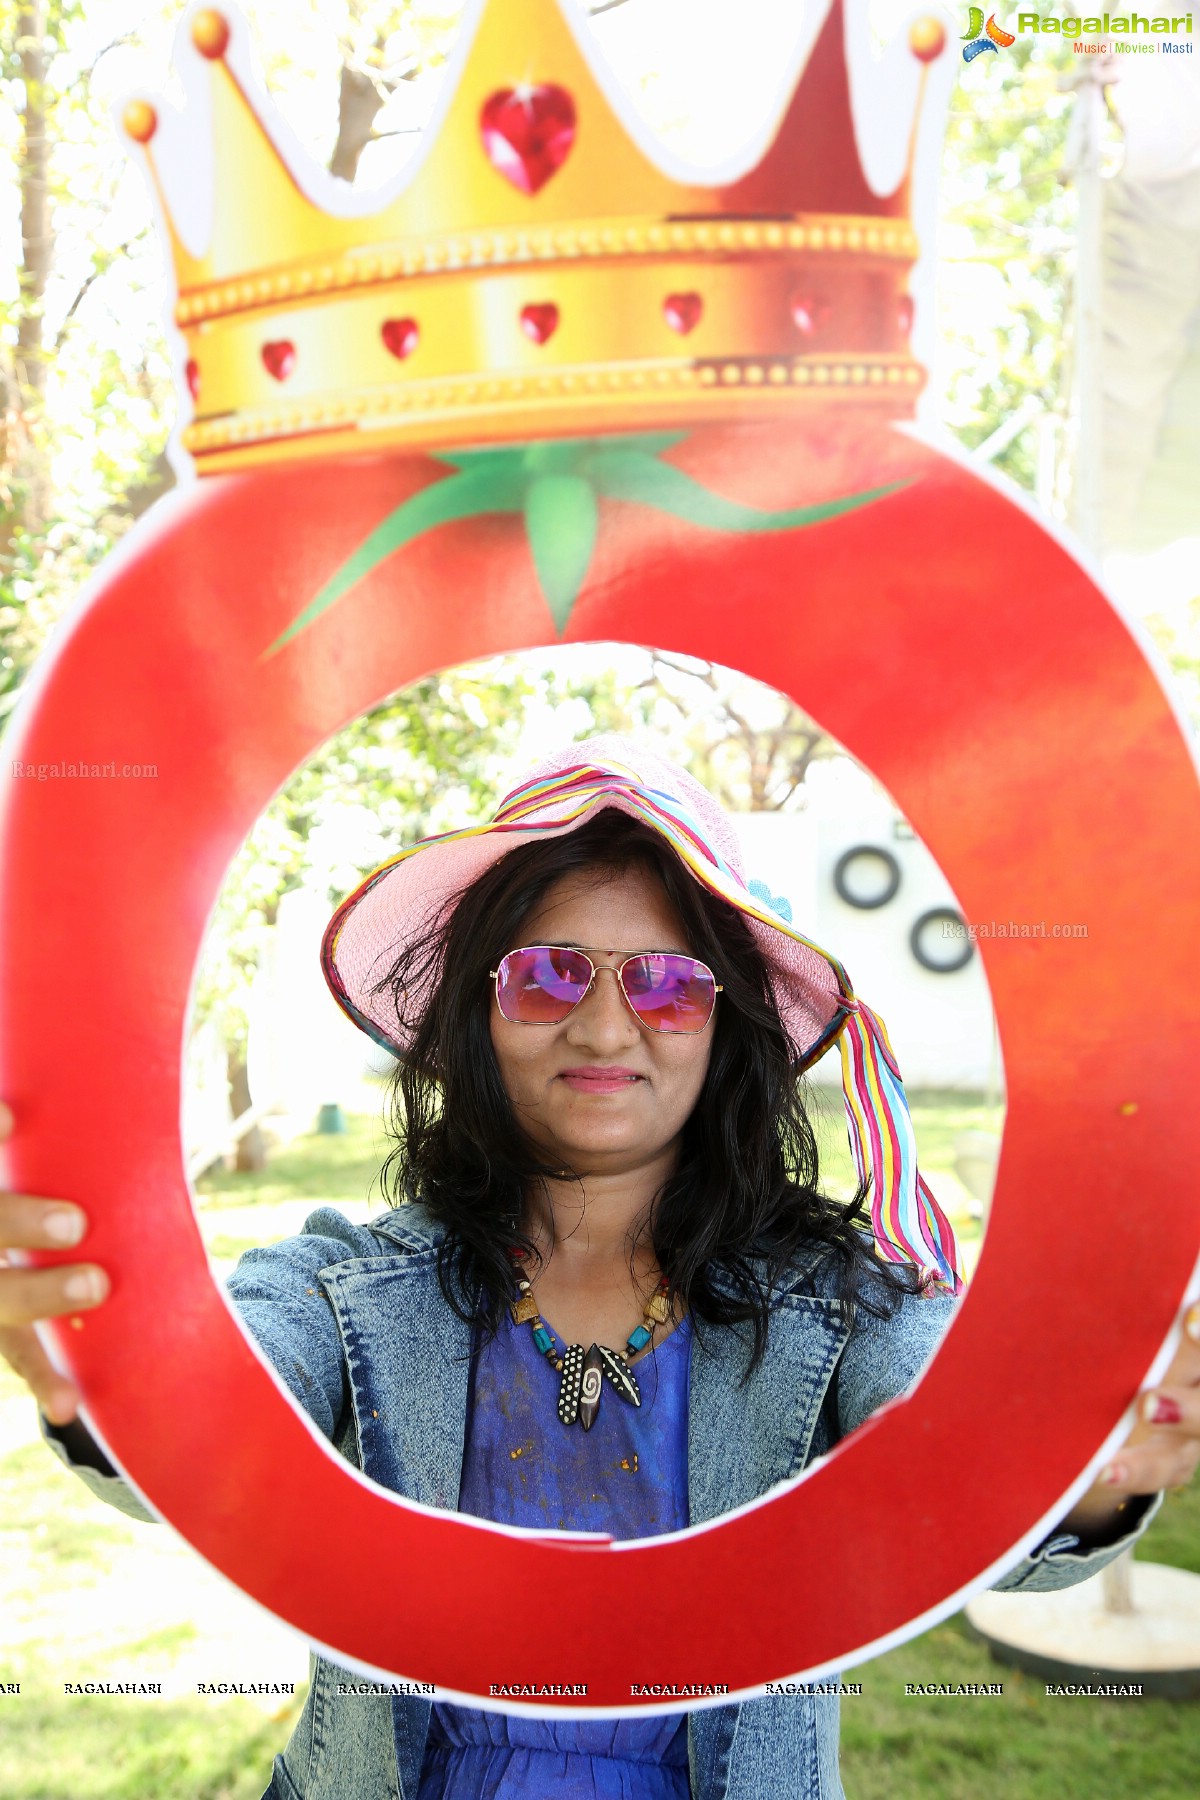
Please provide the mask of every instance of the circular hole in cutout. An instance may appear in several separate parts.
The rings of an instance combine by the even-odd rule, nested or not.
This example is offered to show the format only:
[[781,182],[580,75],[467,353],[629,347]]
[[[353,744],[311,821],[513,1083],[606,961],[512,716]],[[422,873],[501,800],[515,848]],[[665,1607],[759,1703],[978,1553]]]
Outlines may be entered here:
[[[399,691],[342,730],[290,777],[259,818],[227,872],[196,971],[185,1070],[185,1148],[200,1224],[215,1275],[225,1276],[245,1250],[297,1234],[316,1207],[330,1203],[361,1225],[387,1209],[380,1173],[395,1143],[384,1122],[394,1058],[351,1025],[329,996],[317,960],[321,935],[335,904],[379,863],[421,837],[486,820],[526,767],[560,744],[615,728],[691,769],[734,815],[752,891],[845,965],[857,990],[886,1020],[912,1105],[923,1171],[951,1218],[969,1271],[977,1256],[999,1146],[1003,1107],[999,1049],[982,966],[937,993],[909,950],[910,913],[962,922],[936,864],[884,789],[788,697],[731,669],[621,643],[538,650],[445,669]],[[807,1080],[807,1105],[818,1138],[822,1186],[845,1200],[857,1186],[845,1131],[837,1051],[815,1064]],[[957,1145],[972,1139],[969,1180]],[[902,906],[880,912],[899,893]]]

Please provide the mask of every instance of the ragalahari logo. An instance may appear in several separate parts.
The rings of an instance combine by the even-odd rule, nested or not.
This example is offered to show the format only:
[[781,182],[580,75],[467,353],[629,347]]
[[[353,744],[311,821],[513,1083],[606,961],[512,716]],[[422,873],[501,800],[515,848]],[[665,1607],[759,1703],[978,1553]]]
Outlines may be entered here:
[[968,31],[963,34],[964,43],[963,54],[964,61],[969,63],[982,53],[989,51],[995,53],[1000,47],[1009,48],[1015,41],[1015,36],[998,26],[993,15],[988,17],[985,26],[983,8],[974,4],[969,11]]

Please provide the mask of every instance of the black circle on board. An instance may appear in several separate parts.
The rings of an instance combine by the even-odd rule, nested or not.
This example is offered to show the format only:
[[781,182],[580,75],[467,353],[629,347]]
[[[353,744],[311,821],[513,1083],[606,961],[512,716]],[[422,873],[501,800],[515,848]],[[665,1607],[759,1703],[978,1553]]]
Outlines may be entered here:
[[[881,846],[863,843],[851,847],[839,856],[833,872],[833,885],[839,897],[847,904],[859,910],[873,910],[888,904],[898,892],[901,881],[900,864],[892,852]],[[883,886],[876,892],[856,892],[849,875],[854,864],[869,863],[881,864],[884,875]]]
[[[962,915],[954,908],[937,907],[922,913],[913,924],[909,938],[910,948],[917,963],[931,972],[942,975],[956,972],[968,965],[976,952]],[[939,957],[930,954],[925,942],[938,927],[942,927],[938,941],[947,940],[948,954]]]

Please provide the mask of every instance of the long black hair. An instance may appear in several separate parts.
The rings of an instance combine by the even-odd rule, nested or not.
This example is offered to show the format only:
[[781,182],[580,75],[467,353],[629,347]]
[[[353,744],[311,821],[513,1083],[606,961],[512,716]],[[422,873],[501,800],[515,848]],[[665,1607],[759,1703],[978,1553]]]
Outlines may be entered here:
[[521,937],[521,926],[552,884],[585,870],[601,881],[633,866],[657,878],[685,927],[690,950],[713,968],[722,984],[706,1081],[684,1130],[679,1164],[652,1203],[649,1226],[654,1254],[674,1296],[703,1324],[752,1324],[752,1368],[766,1344],[771,1293],[797,1263],[835,1259],[838,1292],[847,1304],[886,1317],[917,1283],[917,1271],[881,1262],[873,1249],[864,1188],[846,1205],[821,1193],[816,1142],[796,1072],[800,1055],[782,1023],[766,965],[742,913],[700,886],[656,831],[610,807],[573,832],[515,848],[460,894],[439,928],[401,951],[375,991],[390,991],[409,1050],[393,1074],[389,1112],[395,1146],[383,1166],[383,1191],[392,1202],[419,1201],[448,1227],[438,1255],[443,1294],[460,1316],[494,1331],[514,1289],[510,1249],[537,1254],[521,1226],[523,1198],[539,1182],[562,1175],[522,1135],[500,1078],[490,1034],[491,972]]

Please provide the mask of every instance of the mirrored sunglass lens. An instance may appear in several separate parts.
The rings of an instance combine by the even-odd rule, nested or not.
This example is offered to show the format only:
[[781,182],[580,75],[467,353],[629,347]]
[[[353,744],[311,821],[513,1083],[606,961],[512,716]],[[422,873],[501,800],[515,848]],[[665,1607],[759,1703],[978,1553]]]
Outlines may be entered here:
[[560,1021],[583,996],[591,979],[591,963],[579,952],[548,947],[534,947],[510,953],[501,961],[496,993],[502,1015],[512,1021],[530,1023],[554,1023]]
[[653,1029],[673,1031],[694,1031],[703,1029],[712,1013],[715,997],[715,980],[709,968],[693,959],[669,954],[641,956],[624,965],[622,980],[630,1005],[644,1023]]

